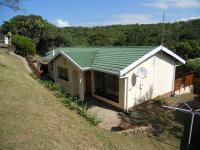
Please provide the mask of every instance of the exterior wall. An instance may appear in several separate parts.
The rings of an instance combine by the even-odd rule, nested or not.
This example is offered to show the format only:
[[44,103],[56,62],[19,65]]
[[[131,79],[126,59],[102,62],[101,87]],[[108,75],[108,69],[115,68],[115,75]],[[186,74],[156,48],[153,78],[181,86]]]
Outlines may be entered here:
[[49,77],[53,80],[55,80],[54,77],[54,67],[52,71],[51,65],[52,64],[48,63],[48,73]]
[[94,71],[91,72],[92,84],[92,96],[100,100],[110,104],[121,109],[124,109],[124,102],[125,98],[124,100],[125,94],[124,94],[125,92],[125,87],[124,89],[125,85],[125,79],[123,78],[119,78],[119,103],[111,101],[111,100],[105,98],[95,94],[94,81]]
[[[53,71],[49,71],[49,74],[52,78],[52,76],[56,83],[60,84],[62,89],[68,93],[73,96],[75,96],[79,95],[79,80],[78,80],[80,75],[80,71],[75,67],[70,63],[72,62],[67,61],[64,57],[60,55],[53,61]],[[68,81],[62,79],[58,77],[58,66],[67,68],[68,70]],[[49,70],[50,68],[50,63],[48,66]]]
[[[127,108],[133,107],[133,106],[156,97],[164,94],[173,91],[174,75],[175,64],[175,60],[163,53],[158,53],[137,66],[125,75],[125,77],[127,77],[126,81],[128,85],[128,93],[127,97],[128,99],[127,103]],[[136,77],[137,71],[139,67],[145,67],[147,70],[147,77],[143,79],[141,79],[138,77]]]
[[[95,94],[94,81],[94,71],[91,71],[92,87],[92,96],[93,96],[105,102],[117,107],[121,109],[127,109],[147,100],[157,97],[157,96],[172,92],[174,85],[174,74],[176,62],[173,58],[164,53],[158,53],[151,57],[140,64],[134,68],[122,77],[119,78],[119,103],[114,102],[110,100]],[[68,61],[62,56],[58,56],[53,62],[53,71],[51,71],[50,64],[48,64],[49,74],[52,79],[54,79],[56,83],[60,84],[63,89],[64,90],[73,96],[81,95],[82,99],[84,99],[85,83],[85,73],[76,68],[72,63]],[[65,67],[68,69],[68,73],[69,81],[66,81],[62,79],[58,78],[58,66]],[[137,71],[141,67],[145,67],[148,73],[146,78],[142,79],[136,77]]]

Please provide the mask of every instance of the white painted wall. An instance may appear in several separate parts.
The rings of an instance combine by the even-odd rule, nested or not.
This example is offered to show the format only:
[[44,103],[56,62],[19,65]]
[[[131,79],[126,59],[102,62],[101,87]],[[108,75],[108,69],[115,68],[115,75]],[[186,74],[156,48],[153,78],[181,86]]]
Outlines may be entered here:
[[[124,75],[128,77],[127,79],[128,87],[128,97],[127,95],[128,101],[128,108],[133,107],[133,106],[145,101],[170,92],[173,90],[174,72],[175,65],[175,61],[171,56],[170,58],[167,54],[157,53],[157,54],[151,57],[136,67],[126,74]],[[137,70],[141,67],[145,67],[146,68],[148,73],[146,78],[142,79],[138,77],[133,78],[132,76],[137,74]]]

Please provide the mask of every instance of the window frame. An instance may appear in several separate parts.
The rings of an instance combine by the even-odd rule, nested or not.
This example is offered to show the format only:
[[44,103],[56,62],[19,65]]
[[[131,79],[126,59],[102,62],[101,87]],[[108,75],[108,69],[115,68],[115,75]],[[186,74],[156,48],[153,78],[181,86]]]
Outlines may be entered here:
[[58,78],[63,79],[61,80],[69,81],[69,77],[68,68],[64,67],[58,66],[57,70],[58,68]]
[[94,82],[95,94],[103,97],[114,102],[119,103],[119,78],[118,76],[109,74],[102,72],[95,71],[94,74]]

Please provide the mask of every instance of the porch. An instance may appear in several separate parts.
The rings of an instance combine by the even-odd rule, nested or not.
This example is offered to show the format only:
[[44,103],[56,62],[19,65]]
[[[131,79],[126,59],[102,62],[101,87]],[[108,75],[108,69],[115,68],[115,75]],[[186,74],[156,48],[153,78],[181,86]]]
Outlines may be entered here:
[[[103,102],[116,107],[123,111],[124,107],[124,100],[123,102],[124,94],[124,79],[120,79],[117,75],[114,75],[102,72],[90,70],[88,71],[84,71],[82,74],[82,78],[80,78],[79,87],[79,99],[82,101],[88,101],[88,97],[93,97],[93,99],[96,99],[95,103],[99,101],[103,101]],[[83,91],[84,91],[84,93],[80,92]],[[82,82],[80,81],[83,80]]]

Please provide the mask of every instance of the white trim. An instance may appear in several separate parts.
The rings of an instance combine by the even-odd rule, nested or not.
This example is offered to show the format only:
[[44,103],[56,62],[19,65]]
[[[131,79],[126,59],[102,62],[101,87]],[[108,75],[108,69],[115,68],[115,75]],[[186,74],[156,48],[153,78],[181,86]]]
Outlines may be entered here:
[[140,58],[139,59],[128,66],[120,71],[120,76],[124,75],[126,73],[142,62],[148,58],[156,53],[161,50],[161,46],[158,47],[154,49],[153,50],[142,57]]
[[66,54],[62,51],[58,52],[60,53],[73,64],[78,68],[82,70],[83,68],[79,65],[72,59]]
[[48,63],[55,59],[58,55],[62,55],[63,56],[67,59],[79,69],[82,71],[90,70],[99,71],[107,73],[116,75],[121,76],[122,76],[126,73],[128,72],[139,64],[141,63],[158,52],[161,51],[163,51],[170,55],[182,63],[185,64],[185,60],[184,60],[180,57],[165,47],[163,46],[159,46],[157,47],[142,57],[140,58],[136,61],[131,64],[120,71],[120,73],[117,73],[115,72],[102,69],[100,69],[92,67],[87,67],[83,68],[79,65],[70,57],[62,51],[60,51],[49,60]]
[[60,51],[58,53],[51,58],[48,62],[49,63],[54,60],[57,56],[61,55],[71,62],[73,64],[79,69],[82,71],[92,70],[97,71],[105,72],[106,73],[113,74],[119,76],[119,74],[117,73],[115,73],[111,71],[109,71],[102,69],[95,68],[91,67],[87,67],[83,68],[79,65],[72,59],[66,54],[64,52]]
[[98,71],[110,74],[119,76],[119,73],[117,73],[110,71],[107,70],[94,68],[92,66],[91,70],[96,71]]
[[166,48],[167,47],[162,46],[158,46],[158,47],[154,49],[142,57],[140,58],[139,59],[128,66],[120,71],[120,76],[121,76],[128,72],[139,64],[146,60],[147,59],[155,54],[160,51],[163,51],[170,55],[181,62],[181,63],[185,64],[185,60],[184,60],[180,57],[171,51]]
[[79,65],[72,59],[66,54],[62,51],[59,51],[58,53],[51,58],[48,62],[49,63],[54,60],[57,56],[61,55],[68,60],[76,67],[81,70],[83,70],[83,68]]
[[171,51],[165,47],[163,45],[162,50],[163,51],[172,56],[178,60],[182,63],[185,64],[186,62],[186,61]]

